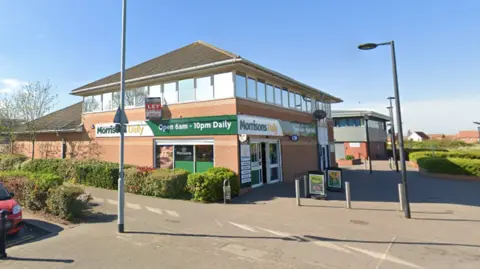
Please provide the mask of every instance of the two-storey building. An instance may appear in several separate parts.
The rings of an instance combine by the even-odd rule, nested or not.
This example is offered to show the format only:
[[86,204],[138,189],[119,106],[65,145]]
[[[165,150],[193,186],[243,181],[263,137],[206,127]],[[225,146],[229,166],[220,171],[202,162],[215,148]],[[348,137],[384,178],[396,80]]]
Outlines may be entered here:
[[[234,54],[199,41],[127,69],[125,73],[127,88],[125,102],[128,121],[125,142],[125,162],[134,165],[167,168],[183,168],[192,172],[200,172],[214,166],[227,167],[239,174],[242,187],[247,188],[285,180],[292,180],[295,174],[336,164],[333,149],[333,122],[331,118],[330,104],[341,102],[340,99]],[[26,154],[43,142],[62,141],[61,151],[51,155],[68,157],[74,148],[68,140],[69,135],[83,145],[82,152],[90,150],[104,160],[117,162],[119,154],[119,134],[112,122],[120,101],[119,88],[120,74],[116,73],[76,89],[71,94],[82,97],[84,103],[72,106],[71,110],[79,111],[62,114],[78,113],[78,126],[68,128],[79,132],[74,135],[62,131],[38,132],[36,146],[26,150]],[[155,122],[146,120],[144,106],[146,97],[161,97],[163,104],[163,118]],[[311,113],[319,109],[327,112],[327,119],[315,120]],[[38,147],[36,157],[42,157]]]
[[368,145],[370,148],[371,159],[383,159],[387,158],[387,152],[386,148],[387,138],[386,122],[390,120],[388,116],[373,111],[355,110],[333,110],[332,115],[334,122],[334,130],[335,154],[337,159],[344,159],[346,156],[351,155],[358,159],[365,159],[368,155]]

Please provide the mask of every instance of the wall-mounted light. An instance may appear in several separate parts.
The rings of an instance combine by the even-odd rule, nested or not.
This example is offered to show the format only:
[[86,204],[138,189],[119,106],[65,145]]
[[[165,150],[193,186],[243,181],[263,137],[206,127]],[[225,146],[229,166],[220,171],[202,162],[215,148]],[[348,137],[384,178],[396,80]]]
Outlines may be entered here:
[[95,129],[95,125],[93,123],[91,126],[91,129]]

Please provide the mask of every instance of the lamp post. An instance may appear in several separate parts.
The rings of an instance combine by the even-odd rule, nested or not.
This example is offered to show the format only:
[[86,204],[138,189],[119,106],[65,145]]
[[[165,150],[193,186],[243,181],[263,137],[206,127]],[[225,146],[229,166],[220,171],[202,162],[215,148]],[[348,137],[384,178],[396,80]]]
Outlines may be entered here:
[[359,45],[358,48],[362,50],[369,50],[374,49],[379,46],[390,45],[391,49],[392,65],[394,88],[394,92],[396,112],[397,123],[399,138],[398,136],[399,144],[399,152],[401,163],[401,173],[403,193],[404,215],[407,219],[411,218],[410,207],[408,196],[407,176],[405,156],[404,148],[404,144],[402,124],[401,110],[399,93],[398,80],[396,60],[395,47],[394,41],[393,40],[389,42],[379,43],[368,43]]
[[371,154],[370,153],[370,143],[369,134],[368,125],[369,115],[364,115],[365,127],[366,131],[367,149],[367,154],[369,162],[369,174],[372,174]]
[[124,139],[125,125],[126,119],[124,111],[125,105],[125,65],[126,43],[126,16],[127,0],[122,0],[122,24],[121,47],[121,57],[120,88],[120,147],[119,168],[118,191],[118,232],[123,234],[124,230]]
[[473,122],[473,123],[479,126],[477,128],[479,137],[478,138],[478,142],[480,145],[480,122]]
[[393,112],[392,99],[396,99],[393,97],[388,97],[387,100],[388,98],[390,102],[390,106],[386,108],[389,109],[389,113],[391,125],[390,132],[391,130],[391,135],[392,151],[394,162],[395,162],[396,172],[399,172],[398,161],[397,162],[396,149],[396,145],[395,130],[394,125]]

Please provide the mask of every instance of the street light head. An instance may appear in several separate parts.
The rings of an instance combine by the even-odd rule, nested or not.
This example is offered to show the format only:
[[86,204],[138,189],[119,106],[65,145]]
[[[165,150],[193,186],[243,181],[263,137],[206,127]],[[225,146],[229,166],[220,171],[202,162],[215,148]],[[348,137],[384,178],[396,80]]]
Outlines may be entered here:
[[474,121],[476,122],[472,122],[475,124],[480,125],[480,122]]
[[387,99],[388,99],[392,100],[396,98],[394,97],[387,97]]
[[378,45],[374,43],[364,43],[366,44],[362,44],[358,46],[358,49],[363,50],[370,50],[375,49]]

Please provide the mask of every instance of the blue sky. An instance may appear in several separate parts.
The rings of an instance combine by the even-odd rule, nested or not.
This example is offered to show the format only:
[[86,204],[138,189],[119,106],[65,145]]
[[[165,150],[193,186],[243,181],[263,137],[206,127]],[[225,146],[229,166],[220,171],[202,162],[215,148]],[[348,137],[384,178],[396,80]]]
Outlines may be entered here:
[[[449,1],[443,0],[414,0],[392,1],[377,0],[349,1],[269,1],[180,0],[172,1],[130,0],[128,6],[127,33],[127,67],[136,64],[198,40],[205,41],[292,77],[343,99],[344,103],[332,107],[336,109],[369,108],[386,114],[387,97],[393,94],[390,52],[387,46],[371,51],[361,51],[356,48],[359,43],[388,41],[394,39],[396,43],[399,78],[405,129],[421,130],[431,133],[454,133],[461,129],[474,129],[473,120],[480,120],[480,37],[477,33],[480,25],[480,1],[470,0]],[[118,71],[120,66],[121,0],[62,0],[24,1],[0,0],[0,92],[17,88],[23,81],[50,80],[59,96],[57,108],[77,102],[79,98],[68,94],[72,89]]]

